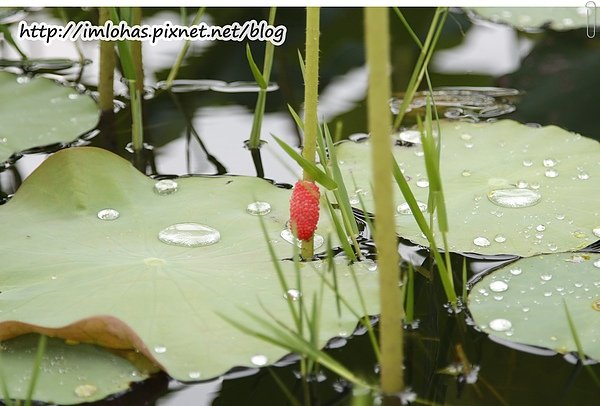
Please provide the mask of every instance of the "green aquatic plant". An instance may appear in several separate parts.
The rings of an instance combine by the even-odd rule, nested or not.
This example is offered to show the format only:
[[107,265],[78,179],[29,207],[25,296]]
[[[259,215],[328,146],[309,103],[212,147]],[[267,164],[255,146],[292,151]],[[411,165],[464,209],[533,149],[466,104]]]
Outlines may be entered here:
[[[218,376],[234,366],[261,366],[275,361],[284,355],[285,351],[238,332],[218,314],[237,320],[245,320],[247,310],[265,308],[286,325],[294,325],[288,311],[288,302],[273,271],[267,243],[260,237],[258,215],[264,215],[265,226],[278,259],[289,257],[290,246],[284,238],[290,192],[276,187],[261,179],[240,177],[186,178],[156,182],[139,173],[127,162],[105,151],[91,148],[75,148],[56,153],[42,164],[23,184],[12,199],[0,211],[0,227],[13,237],[5,242],[5,266],[0,274],[2,287],[0,339],[34,331],[83,342],[92,342],[112,348],[135,348],[155,362],[176,379],[190,381]],[[359,303],[355,286],[358,280],[369,314],[377,314],[377,275],[359,263],[354,266],[355,278],[350,275],[347,265],[338,265],[337,284],[348,303]],[[338,316],[336,295],[326,288],[322,297],[319,334],[312,340],[321,346],[331,337],[352,332],[358,320],[353,312],[343,311]],[[322,289],[322,261],[295,264],[291,261],[280,261],[280,265],[290,287],[295,288],[294,267],[300,266],[302,293],[307,308],[312,308],[313,292]],[[332,229],[323,218],[316,233],[327,236]],[[259,331],[263,324],[250,319],[247,327]]]
[[[560,353],[580,352],[596,360],[600,360],[600,347],[598,343],[598,314],[600,310],[600,286],[597,275],[600,270],[600,254],[594,253],[577,252],[536,256],[519,260],[490,273],[473,285],[469,295],[468,307],[478,328],[487,333],[509,341],[548,348]],[[565,314],[564,306],[568,306],[569,318]]]
[[[443,137],[440,152],[440,168],[450,229],[448,233],[448,249],[455,252],[475,252],[485,254],[509,254],[523,256],[580,249],[596,241],[598,237],[594,231],[600,224],[592,208],[599,207],[600,197],[595,192],[600,174],[600,168],[596,163],[600,154],[600,143],[553,126],[534,128],[508,120],[475,124],[440,120],[439,127]],[[394,155],[420,206],[420,211],[426,212],[430,185],[423,159],[424,151],[418,131],[408,130],[398,134],[398,140],[404,140],[405,145],[394,147]],[[338,158],[344,161],[342,172],[346,180],[355,179],[359,187],[368,187],[370,180],[369,159],[365,159],[365,152],[369,147],[369,142],[359,144],[347,142],[338,146]],[[413,209],[408,206],[408,200],[396,193],[397,208],[396,225],[398,234],[424,246],[429,240],[422,236],[423,230],[411,215]],[[368,211],[373,209],[373,199],[366,195],[365,204]],[[443,245],[441,234],[435,236],[438,247]]]
[[[81,135],[91,130],[96,126],[99,116],[98,108],[92,98],[86,94],[82,94],[72,87],[65,86],[47,78],[20,76],[5,72],[0,72],[0,91],[4,100],[0,112],[0,163],[9,159],[11,155],[29,149],[56,144],[67,144],[73,142]],[[31,115],[32,110],[37,113]]]

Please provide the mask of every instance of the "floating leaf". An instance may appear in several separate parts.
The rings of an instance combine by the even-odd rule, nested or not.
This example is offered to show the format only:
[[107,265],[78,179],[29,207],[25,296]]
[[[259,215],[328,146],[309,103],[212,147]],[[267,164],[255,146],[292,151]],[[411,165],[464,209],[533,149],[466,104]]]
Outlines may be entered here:
[[577,348],[564,307],[564,301],[573,320],[573,324],[586,355],[600,361],[600,325],[598,321],[600,314],[600,254],[584,253],[563,253],[533,257],[520,260],[487,275],[474,285],[469,296],[469,308],[476,324],[484,331],[490,334],[510,341],[549,348],[560,353],[576,352]]
[[[34,391],[34,399],[39,401],[62,404],[76,404],[95,401],[110,395],[127,390],[132,382],[136,382],[147,378],[147,374],[141,372],[127,361],[120,357],[95,346],[87,344],[70,345],[59,339],[51,338],[47,344],[45,354],[40,365],[39,375]],[[25,399],[36,355],[36,349],[39,335],[29,334],[0,343],[0,381],[4,380],[12,399]]]
[[[93,148],[72,148],[55,153],[28,178],[10,201],[0,208],[0,231],[3,235],[0,306],[0,340],[31,331],[117,348],[135,348],[160,365],[175,378],[184,381],[213,378],[236,366],[257,366],[250,360],[259,355],[270,364],[284,355],[284,351],[240,332],[222,318],[220,314],[258,329],[258,324],[246,318],[244,310],[264,315],[261,304],[284,323],[293,325],[257,216],[247,212],[247,206],[254,201],[268,202],[272,210],[263,216],[269,237],[279,258],[291,258],[292,248],[280,235],[288,218],[290,191],[278,188],[263,179],[241,177],[181,178],[176,180],[178,188],[162,194],[165,185],[155,189],[155,182],[136,171],[128,162],[106,151]],[[358,320],[347,311],[337,318],[335,295],[326,289],[323,306],[320,344],[342,332],[351,333]],[[319,261],[301,264],[302,294],[308,308],[327,266]],[[357,265],[356,273],[364,295],[371,299],[370,312],[377,313],[377,274]],[[338,286],[350,303],[358,303],[352,279],[345,266],[338,266]],[[281,261],[290,288],[295,288],[296,277],[292,261]],[[324,236],[330,235],[331,226],[321,224],[317,232]]]
[[538,30],[547,26],[551,29],[561,31],[583,28],[595,25],[595,6],[589,7],[580,7],[478,7],[469,10],[475,13],[475,17],[483,18],[498,23],[505,23],[524,31]]
[[[448,234],[450,249],[456,252],[476,252],[486,254],[508,254],[528,256],[546,252],[575,250],[591,244],[600,237],[593,230],[600,227],[600,215],[597,210],[600,205],[600,143],[553,126],[534,128],[509,120],[503,120],[495,123],[470,123],[441,121],[442,143],[440,164],[450,230]],[[424,164],[422,145],[394,147],[394,155],[421,207],[425,212],[429,185]],[[338,160],[345,162],[341,166],[346,182],[351,182],[351,173],[355,177],[358,188],[369,189],[371,165],[368,142],[358,143],[346,142],[338,145]],[[397,191],[396,200],[400,210],[396,218],[398,234],[422,245],[428,244],[406,206],[403,196]],[[370,196],[364,198],[367,209],[372,210],[373,202]],[[436,239],[442,247],[440,235]]]
[[68,143],[74,141],[77,137],[94,128],[98,120],[98,108],[90,96],[78,93],[75,89],[61,85],[47,78],[20,76],[5,72],[0,72],[0,94],[3,101],[0,109],[0,163],[5,161],[14,153],[33,148],[59,143]]

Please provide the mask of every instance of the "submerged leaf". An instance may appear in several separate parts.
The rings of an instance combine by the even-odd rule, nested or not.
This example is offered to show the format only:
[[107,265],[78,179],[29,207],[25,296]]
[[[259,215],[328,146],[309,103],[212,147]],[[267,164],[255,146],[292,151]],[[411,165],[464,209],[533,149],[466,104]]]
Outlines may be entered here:
[[[76,404],[99,400],[109,395],[127,390],[132,382],[136,382],[148,378],[146,374],[141,372],[121,357],[89,344],[68,344],[59,339],[49,339],[42,360],[34,392],[34,399],[39,401],[62,404]],[[25,399],[34,363],[38,341],[38,335],[30,334],[2,342],[0,348],[0,381],[4,380],[9,391],[9,395],[14,399]]]
[[33,148],[60,143],[68,143],[74,141],[77,137],[94,128],[98,121],[98,108],[90,96],[78,93],[75,89],[59,84],[48,78],[20,76],[5,72],[0,72],[0,94],[3,100],[0,109],[0,163],[4,162],[14,153]]
[[[155,189],[155,182],[136,171],[129,163],[103,150],[92,148],[74,148],[55,153],[29,177],[9,202],[0,208],[0,233],[7,237],[2,241],[3,266],[0,272],[0,340],[31,331],[117,348],[135,348],[160,365],[175,378],[184,381],[213,378],[236,366],[255,366],[251,360],[257,355],[271,363],[283,356],[285,351],[242,333],[218,315],[246,322],[249,328],[259,327],[253,320],[247,320],[244,311],[262,314],[262,306],[286,324],[293,326],[287,302],[276,275],[257,216],[247,212],[247,206],[256,200],[269,203],[271,210],[263,215],[269,238],[279,258],[291,258],[292,248],[280,235],[288,218],[290,190],[279,189],[263,179],[241,177],[179,178],[176,190],[164,184]],[[358,320],[347,310],[337,317],[335,295],[327,290],[324,298],[320,344],[343,332],[351,334]],[[307,307],[321,284],[321,275],[328,267],[319,261],[301,264],[302,294]],[[364,296],[371,298],[369,312],[377,313],[377,275],[359,266],[356,271]],[[356,291],[347,269],[338,273],[338,287],[351,303],[357,303]],[[290,287],[295,288],[296,278],[292,261],[282,261],[281,265]],[[330,226],[321,224],[317,232],[325,236],[329,234]],[[211,231],[188,223],[209,227]]]
[[[600,237],[600,196],[597,192],[600,188],[600,143],[553,126],[534,128],[509,120],[476,124],[441,121],[442,142],[440,166],[447,210],[449,229],[448,237],[450,250],[457,252],[474,252],[486,254],[509,254],[527,256],[547,252],[575,250],[591,244]],[[394,147],[394,155],[423,211],[425,212],[429,187],[421,144]],[[359,188],[368,189],[370,180],[370,144],[346,142],[337,146],[339,160],[345,162],[341,166],[346,182],[350,182],[353,174]],[[420,244],[428,245],[400,193],[396,190],[396,200],[399,209],[396,218],[397,230],[400,235]],[[373,201],[369,195],[364,199],[368,210],[373,210]],[[441,236],[437,232],[436,240],[441,247]]]
[[485,332],[509,341],[549,348],[560,353],[574,352],[578,350],[565,309],[566,304],[572,319],[574,329],[581,343],[581,347],[587,356],[600,360],[600,325],[598,321],[600,314],[600,254],[584,253],[563,253],[528,258],[520,260],[491,273],[474,285],[469,296],[469,308],[476,324]]

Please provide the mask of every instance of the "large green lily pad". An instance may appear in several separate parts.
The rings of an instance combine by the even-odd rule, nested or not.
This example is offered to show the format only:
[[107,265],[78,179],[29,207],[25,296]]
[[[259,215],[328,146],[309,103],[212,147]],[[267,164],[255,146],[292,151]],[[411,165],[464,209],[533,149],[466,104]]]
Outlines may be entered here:
[[[46,349],[40,365],[39,374],[34,391],[34,398],[39,401],[61,404],[76,404],[99,400],[109,395],[127,390],[132,382],[142,381],[148,375],[143,373],[124,359],[92,345],[86,344],[69,345],[59,339],[48,339]],[[9,394],[12,399],[26,399],[37,351],[38,335],[29,334],[3,342],[0,347],[0,382],[4,381],[9,389]]]
[[[534,128],[509,120],[503,120],[495,123],[471,123],[440,121],[442,136],[441,165],[442,179],[450,226],[449,240],[450,250],[457,252],[475,252],[485,254],[507,254],[530,256],[541,253],[569,251],[584,247],[599,239],[592,230],[600,228],[600,196],[597,192],[600,188],[600,143],[554,126]],[[371,164],[369,143],[344,142],[338,146],[338,159],[343,162],[341,166],[347,184],[352,185],[352,174],[356,180],[358,187],[365,191],[370,190]],[[394,147],[394,156],[409,180],[412,191],[420,202],[427,203],[428,189],[426,185],[427,178],[421,144],[410,146]],[[540,196],[536,204],[528,207],[502,207],[492,202],[488,196],[498,196],[499,190],[520,189],[520,193]],[[397,214],[397,230],[400,235],[420,244],[428,245],[411,214]],[[363,197],[369,211],[373,208],[372,194]],[[396,190],[396,201],[399,205],[405,201],[400,192]],[[438,243],[441,248],[441,236]]]
[[[161,196],[154,191],[155,182],[136,171],[128,162],[106,151],[93,148],[72,148],[57,153],[44,162],[23,184],[12,199],[0,209],[0,232],[3,236],[0,278],[0,340],[32,331],[117,348],[135,348],[160,365],[173,377],[185,381],[213,378],[237,365],[256,366],[251,361],[255,355],[264,355],[272,363],[285,354],[284,350],[243,334],[222,318],[218,313],[257,329],[259,325],[246,318],[245,310],[265,315],[260,303],[282,322],[291,324],[287,302],[281,289],[257,217],[246,213],[246,206],[255,200],[270,202],[272,209],[264,218],[268,234],[280,258],[291,258],[292,248],[280,235],[288,218],[289,190],[280,189],[261,179],[241,177],[178,178],[178,192]],[[220,232],[220,242],[209,246],[187,247],[165,244],[158,239],[159,232],[172,224],[194,222],[214,228]],[[343,332],[351,333],[358,320],[347,311],[338,319],[333,292],[325,288],[320,343]],[[303,264],[301,272],[303,297],[309,306],[315,290],[319,289],[325,266],[315,262]],[[357,264],[357,277],[369,304],[369,313],[377,313],[377,274]],[[343,265],[338,273],[339,288],[350,303],[359,303],[347,268]],[[297,288],[293,262],[281,261],[282,267],[291,287]],[[121,216],[113,221],[99,219],[96,213],[107,208],[117,209]],[[327,237],[330,228],[325,224],[316,231]]]
[[59,143],[68,143],[74,141],[77,137],[94,128],[98,121],[99,114],[96,104],[90,96],[78,93],[75,89],[61,85],[48,78],[38,77],[31,78],[0,71],[0,96],[3,100],[0,109],[0,163],[5,161],[14,153],[33,148]]
[[600,361],[600,254],[563,253],[532,257],[520,260],[488,275],[474,285],[469,296],[468,306],[476,323],[483,331],[510,341],[549,348],[561,353],[577,350],[564,308],[565,302],[586,355]]
[[520,30],[528,31],[534,29],[539,29],[547,26],[553,30],[562,31],[583,28],[596,24],[595,17],[595,9],[583,7],[584,3],[582,1],[582,7],[479,7],[471,9],[479,16],[492,21],[508,24]]

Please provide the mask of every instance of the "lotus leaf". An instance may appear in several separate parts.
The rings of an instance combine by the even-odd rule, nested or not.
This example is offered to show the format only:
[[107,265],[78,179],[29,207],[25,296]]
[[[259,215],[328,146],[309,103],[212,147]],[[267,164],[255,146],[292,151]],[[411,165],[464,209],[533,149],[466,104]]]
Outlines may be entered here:
[[[457,252],[475,252],[485,254],[509,254],[523,256],[580,249],[596,241],[600,233],[600,196],[597,192],[600,188],[600,143],[554,126],[535,128],[509,120],[503,120],[493,123],[472,123],[440,121],[442,140],[440,167],[450,230],[448,237],[451,250]],[[354,178],[359,189],[369,192],[370,166],[369,142],[360,143],[344,142],[338,146],[338,158],[347,184],[352,184]],[[428,182],[421,144],[394,147],[394,155],[418,201],[425,207],[428,200]],[[400,235],[420,244],[428,245],[412,216],[408,214],[397,214],[397,230]],[[363,195],[367,210],[373,209],[372,194]],[[398,190],[396,200],[399,206],[406,201]],[[442,238],[438,235],[440,248]]]
[[479,16],[497,23],[499,22],[508,24],[520,30],[526,31],[537,30],[546,26],[554,30],[561,31],[576,29],[594,25],[595,11],[593,7],[588,7],[580,7],[481,7],[470,9]]
[[[155,191],[155,181],[139,173],[126,161],[106,151],[94,148],[72,148],[55,153],[28,178],[10,201],[0,208],[0,228],[3,236],[0,279],[0,340],[33,331],[114,348],[136,348],[178,380],[187,381],[212,378],[236,366],[256,366],[267,361],[250,362],[258,354],[271,363],[285,355],[285,351],[238,331],[220,315],[257,329],[261,325],[247,317],[245,310],[267,317],[264,309],[288,325],[292,324],[286,299],[267,249],[267,240],[271,241],[279,258],[291,258],[293,247],[279,236],[287,220],[290,191],[278,188],[263,179],[243,177],[190,177],[177,179],[178,191],[162,196]],[[220,241],[211,245],[191,247],[163,243],[157,235],[171,225],[188,222],[201,224],[219,230]],[[324,288],[320,344],[339,334],[350,334],[358,321],[346,310],[338,318],[334,293]],[[281,265],[291,288],[299,289],[309,309],[314,293],[320,290],[326,267],[319,261],[301,264],[301,287],[297,286],[293,261],[283,260]],[[369,304],[368,313],[377,314],[377,273],[358,263],[354,270]],[[338,267],[338,286],[350,303],[358,303],[357,294],[348,268],[343,264]],[[261,232],[259,218],[246,212],[247,205],[256,200],[271,203],[271,212],[264,216],[268,239]],[[113,220],[102,220],[96,214],[105,209],[117,210],[120,216]],[[322,221],[317,231],[327,237],[330,227]]]
[[600,361],[600,254],[592,253],[562,253],[545,255],[522,259],[487,275],[474,285],[469,296],[468,306],[476,323],[483,331],[509,341],[549,348],[560,353],[576,352],[577,348],[568,320],[565,309],[565,303],[572,318],[576,333],[586,355]]
[[60,84],[48,78],[21,76],[5,72],[0,72],[0,93],[3,101],[0,107],[0,163],[6,161],[12,154],[36,147],[40,147],[60,143],[70,143],[86,132],[92,130],[98,122],[98,109],[94,101],[89,95],[81,94],[74,89]]
[[[112,394],[127,390],[131,382],[144,380],[148,376],[140,372],[125,359],[89,344],[67,344],[62,340],[53,338],[48,341],[34,390],[34,399],[45,402],[63,404],[76,404],[98,400]],[[29,334],[3,342],[0,353],[0,381],[4,380],[9,390],[9,395],[14,399],[24,399],[27,393],[35,360],[38,335]]]

